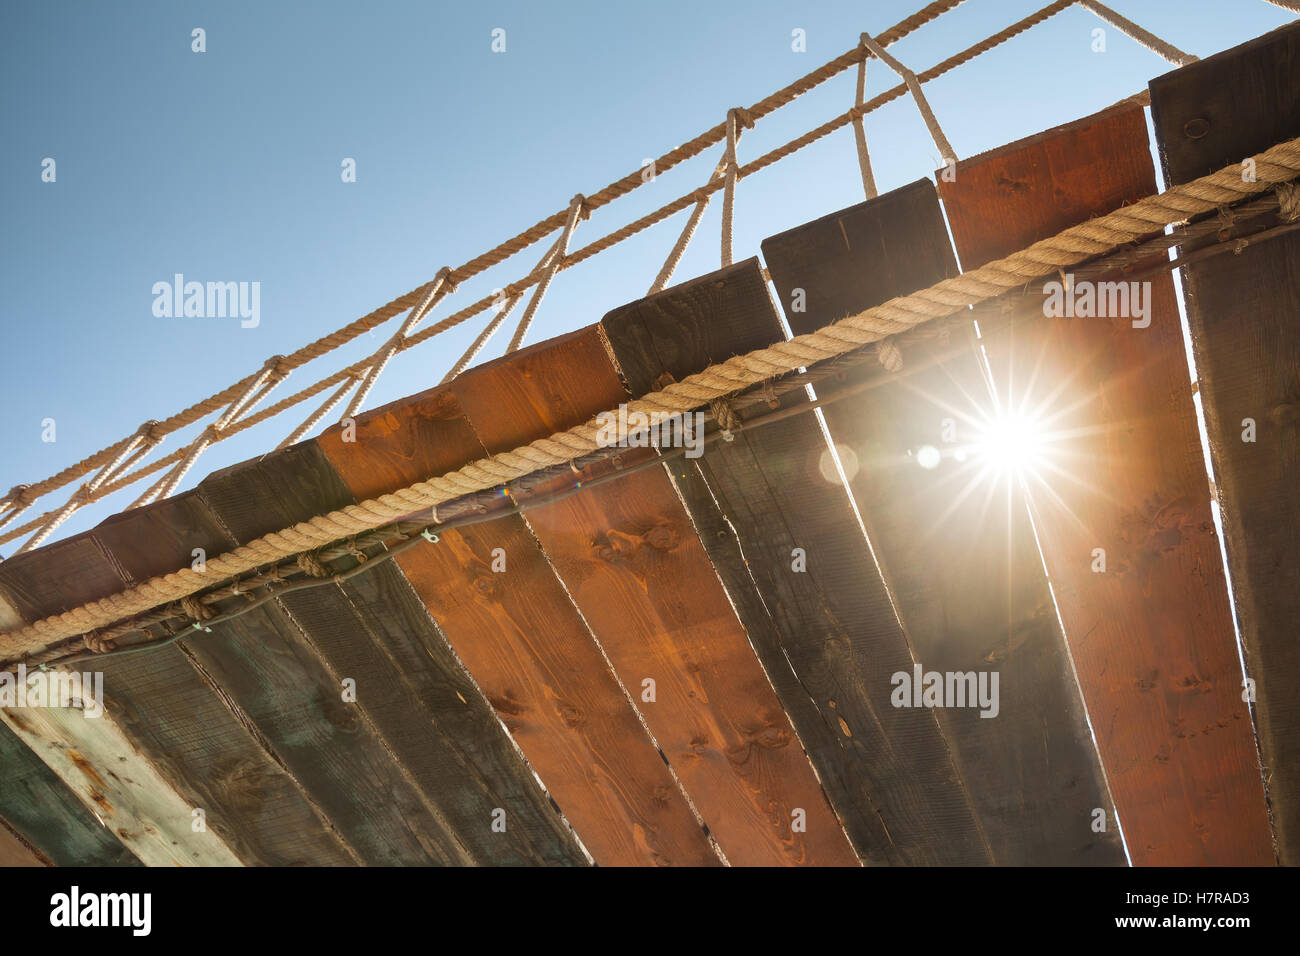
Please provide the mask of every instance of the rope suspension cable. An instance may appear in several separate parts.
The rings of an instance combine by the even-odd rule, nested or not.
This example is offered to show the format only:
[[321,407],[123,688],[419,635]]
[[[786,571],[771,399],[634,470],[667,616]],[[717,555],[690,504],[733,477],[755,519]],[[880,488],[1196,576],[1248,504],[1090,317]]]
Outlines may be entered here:
[[917,79],[916,75],[883,49],[880,44],[864,32],[860,37],[860,41],[864,48],[891,68],[904,80],[940,153],[941,165],[949,165],[956,162],[956,153],[942,131]]
[[[864,122],[864,117],[858,112],[853,118],[855,138],[865,198],[869,200],[877,197],[878,193],[867,145]],[[867,63],[869,58],[864,47],[864,54],[858,66],[856,89],[855,106],[859,111],[864,105]]]
[[586,209],[584,195],[576,194],[571,201],[567,220],[555,250],[548,263],[532,297],[519,322],[506,350],[507,354],[514,352],[522,345],[538,308],[550,284],[567,254],[571,238],[579,220],[589,218],[589,213]]
[[[651,295],[663,290],[671,279],[695,233],[712,196],[712,192],[706,192],[696,203],[689,218],[656,278],[646,294]],[[718,179],[726,174],[727,167],[724,149],[724,155],[710,175],[710,182]]]
[[[416,305],[429,293],[432,282],[410,292],[284,357],[286,373],[342,346]],[[555,213],[454,270],[461,282],[500,263],[565,225],[567,210]],[[832,60],[748,108],[749,115],[756,121],[785,105],[857,62],[859,54],[855,49]],[[129,436],[40,481],[23,486],[26,505],[108,463],[130,440]],[[255,376],[255,372],[213,395],[159,422],[156,431],[160,439],[230,405]],[[883,46],[896,42],[960,4],[963,0],[935,0],[878,36]],[[656,169],[663,173],[726,138],[725,124],[703,132],[655,160]],[[587,197],[586,206],[588,213],[638,188],[643,182],[638,169]],[[276,407],[276,414],[345,380],[350,369],[299,393],[293,403],[280,402]],[[54,512],[49,512],[0,538],[1,544],[41,526]],[[131,483],[182,459],[184,453],[177,453],[132,476]],[[119,481],[109,481],[95,493],[101,496],[126,486]],[[238,422],[214,440],[243,429]],[[404,341],[399,350],[426,338],[416,336]],[[249,420],[253,425],[270,416],[260,413]],[[15,506],[11,495],[3,507]],[[5,523],[17,516],[9,514]]]
[[[915,85],[905,82],[852,109],[804,135],[735,170],[732,188],[742,179],[786,157],[848,123],[853,122],[916,87],[958,67],[1081,0],[1056,0],[1048,5],[914,77]],[[434,295],[440,286],[438,278],[286,356],[280,365],[285,373],[328,353]],[[358,409],[382,367],[369,360],[343,369],[256,413],[233,419],[219,430],[210,429],[208,446],[253,426],[323,392],[358,376],[365,383],[351,403]],[[558,257],[555,272],[571,267],[693,204],[705,203],[716,189],[726,187],[726,179],[716,180],[568,256]],[[751,124],[850,67],[864,65],[862,43],[741,112]],[[0,506],[12,510],[0,520],[0,530],[47,492],[70,482],[111,460],[130,440],[125,439],[42,481],[26,487],[19,499]],[[551,216],[454,270],[459,282],[503,261],[567,223],[566,212]],[[251,376],[157,424],[158,439],[234,402],[256,376]],[[493,306],[494,297],[487,297],[418,333],[394,336],[384,348],[384,364],[396,352],[411,348]],[[182,449],[124,475],[122,469],[85,494],[83,504],[103,497],[186,458],[186,449]],[[653,162],[660,173],[693,157],[715,142],[732,143],[725,122],[680,145]],[[891,44],[958,5],[962,0],[937,0],[874,38],[880,48]],[[645,182],[639,169],[586,198],[585,213],[625,195]],[[41,527],[58,512],[48,512],[21,526],[0,533],[0,544]],[[322,413],[292,434],[295,440],[302,437],[338,403],[328,400]],[[542,280],[534,274],[504,290],[513,296]]]
[[[440,384],[445,384],[458,376],[469,366],[508,317],[523,296],[523,290],[508,297],[498,310],[496,315],[445,375]],[[561,239],[557,239],[547,250],[527,277],[540,277],[544,268],[556,257],[561,245]],[[499,294],[504,295],[506,290],[502,289]]]
[[1198,57],[1182,52],[1096,0],[1078,0],[1080,5],[1150,50],[1177,66],[1181,66],[1198,61]]
[[[1243,183],[1238,164],[1123,207],[971,271],[857,313],[815,331],[731,358],[627,403],[628,416],[640,411],[652,422],[731,396],[753,385],[847,353],[934,319],[956,314],[1065,267],[1074,266],[1199,214],[1215,214],[1221,207],[1257,195],[1300,175],[1300,140],[1287,140],[1253,157],[1256,181]],[[64,638],[82,634],[208,588],[213,580],[224,580],[373,529],[462,496],[513,481],[542,467],[564,464],[598,449],[599,421],[593,420],[509,451],[466,464],[459,469],[261,537],[207,562],[204,573],[188,567],[4,634],[6,654],[24,654]],[[1285,216],[1300,215],[1300,193],[1288,188],[1277,195]]]

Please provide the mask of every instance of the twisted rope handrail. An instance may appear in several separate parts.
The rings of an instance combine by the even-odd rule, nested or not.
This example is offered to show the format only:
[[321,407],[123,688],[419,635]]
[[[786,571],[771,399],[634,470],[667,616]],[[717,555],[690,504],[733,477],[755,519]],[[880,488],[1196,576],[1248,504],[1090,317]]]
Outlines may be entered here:
[[[136,504],[169,494],[203,449],[269,419],[338,385],[339,391],[291,433],[286,442],[304,437],[356,386],[345,415],[355,415],[390,358],[481,313],[500,300],[490,295],[416,334],[409,334],[438,300],[457,283],[497,265],[569,223],[571,207],[547,218],[455,269],[443,269],[435,279],[277,361],[278,382],[295,369],[333,351],[401,313],[412,312],[400,330],[374,356],[333,373],[256,414],[225,416],[190,445],[129,472],[123,467],[104,472],[62,508],[0,533],[1,544],[40,528],[46,536],[76,508],[105,497],[171,465],[170,476],[154,485]],[[906,73],[904,82],[864,103],[859,99],[850,110],[744,166],[735,164],[734,145],[739,120],[747,127],[851,66],[864,64],[873,54],[862,43],[746,109],[729,110],[728,119],[653,161],[658,175],[730,136],[728,173],[572,254],[559,254],[545,269],[536,270],[503,290],[511,302],[533,285],[542,284],[520,326],[523,333],[550,277],[694,205],[696,222],[712,193],[722,188],[730,197],[736,183],[852,122],[860,126],[862,117],[911,90],[925,114],[928,109],[918,88],[1075,4],[1083,5],[1162,55],[1190,58],[1100,4],[1078,0],[1055,1],[922,73]],[[40,482],[15,487],[0,505],[0,530],[42,496],[120,457],[135,439],[131,435]],[[154,439],[146,453],[165,437],[235,403],[258,380],[255,372],[211,397],[151,426]],[[879,48],[886,47],[960,4],[963,0],[936,0],[873,39]],[[583,216],[648,182],[639,169],[582,200]],[[723,259],[729,258],[731,201],[724,203]],[[689,224],[669,260],[674,266],[694,230]],[[491,324],[471,349],[475,355],[496,328]],[[128,463],[133,466],[144,454],[135,454]],[[926,118],[933,134],[938,125]]]
[[[1253,157],[1255,179],[1245,183],[1239,163],[1065,230],[1002,259],[842,319],[817,330],[722,362],[628,403],[628,414],[643,412],[658,422],[664,415],[689,411],[771,378],[837,356],[939,317],[952,315],[1063,268],[1070,267],[1199,214],[1208,213],[1276,186],[1284,217],[1300,218],[1300,189],[1287,185],[1300,174],[1300,137],[1283,142]],[[594,417],[586,423],[363,502],[322,515],[259,538],[207,562],[204,572],[185,568],[0,635],[7,657],[36,651],[54,641],[75,636],[196,593],[220,581],[378,527],[420,511],[435,507],[458,496],[494,487],[550,465],[561,464],[598,449],[599,420]]]

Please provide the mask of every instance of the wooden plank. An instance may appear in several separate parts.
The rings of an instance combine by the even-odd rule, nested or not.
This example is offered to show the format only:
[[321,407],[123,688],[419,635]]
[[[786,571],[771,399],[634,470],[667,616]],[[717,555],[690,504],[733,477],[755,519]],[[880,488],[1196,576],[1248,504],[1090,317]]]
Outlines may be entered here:
[[[662,469],[637,472],[529,512],[526,519],[623,683],[728,861],[734,865],[857,865],[857,861],[674,489]],[[598,325],[461,375],[451,387],[480,440],[491,453],[506,450],[582,423],[628,399]],[[647,700],[646,679],[653,681],[653,700]],[[639,454],[629,448],[628,463]],[[556,490],[573,484],[565,478]]]
[[[361,863],[379,865],[445,864],[465,861],[458,840],[389,753],[363,707],[344,702],[342,680],[318,655],[310,637],[275,601],[213,628],[212,633],[183,641],[184,652],[241,723],[246,724],[274,760],[302,787]],[[144,580],[190,562],[195,547],[212,557],[243,543],[221,525],[200,495],[187,491],[153,507],[125,513],[95,529],[98,538],[133,579]],[[252,510],[264,509],[269,495],[264,484],[238,488]]]
[[[1123,865],[1123,852],[1115,826],[1099,836],[1090,829],[1095,808],[1114,816],[1023,501],[1016,490],[994,476],[980,481],[976,463],[950,459],[932,470],[918,465],[920,447],[941,445],[944,418],[967,419],[990,404],[977,349],[959,333],[933,362],[923,346],[908,350],[903,373],[880,378],[871,391],[824,409],[831,440],[842,450],[847,477],[906,633],[925,672],[977,675],[976,681],[998,679],[997,692],[980,706],[952,701],[936,709],[997,863],[1015,865]],[[763,254],[793,332],[802,333],[957,273],[933,183],[924,179],[763,241]],[[856,369],[818,388],[820,394],[863,381],[874,369]],[[890,706],[886,688],[874,688],[879,706]],[[804,309],[790,307],[802,289]]]
[[[1300,619],[1300,564],[1295,555],[1300,534],[1300,329],[1295,318],[1300,312],[1300,238],[1293,234],[1185,268],[1182,274],[1193,346],[1222,512],[1229,564],[1249,675],[1257,682],[1255,712],[1279,856],[1282,864],[1300,864],[1300,700],[1294,691],[1300,678],[1300,643],[1296,639],[1296,621]],[[1292,24],[1257,39],[1151,82],[1153,122],[1168,182],[1178,185],[1300,135],[1300,25]],[[1255,422],[1255,442],[1243,442],[1245,418]]]
[[111,832],[98,821],[54,772],[0,721],[0,773],[5,781],[0,791],[0,819],[55,866],[137,866],[140,862]]
[[45,762],[83,802],[89,811],[147,866],[240,866],[241,860],[214,827],[194,832],[191,803],[179,793],[153,763],[122,732],[118,723],[105,717],[87,718],[79,708],[30,707],[0,710],[0,720]]
[[4,819],[0,817],[0,868],[40,867],[52,865],[35,847],[26,842]]
[[[985,342],[1004,402],[1034,410],[1062,440],[1044,450],[1049,463],[1030,484],[1039,536],[1132,859],[1137,865],[1266,864],[1273,860],[1250,715],[1241,698],[1242,681],[1197,430],[1178,312],[1171,277],[1161,276],[1145,288],[1145,319],[1133,305],[1108,318],[1045,318],[1042,311]],[[1130,106],[1111,110],[958,164],[955,182],[941,184],[955,243],[967,269],[1156,191],[1142,109]],[[1097,548],[1105,551],[1106,571],[1099,571]]]
[[[121,734],[181,797],[184,803],[184,833],[190,830],[192,809],[204,809],[207,825],[243,862],[269,865],[354,864],[355,858],[297,786],[220,699],[178,643],[152,652],[97,660],[94,667],[104,673],[106,720],[120,725]],[[0,563],[0,589],[24,620],[35,620],[117,592],[131,580],[91,531]],[[79,751],[95,765],[115,758],[86,749]]]
[[[829,451],[812,417],[789,419],[737,435],[732,442],[711,441],[702,458],[672,469],[673,480],[731,597],[754,646],[860,857],[868,863],[988,863],[991,858],[933,712],[888,707],[891,674],[912,668],[913,658],[843,486],[822,478],[819,466]],[[771,343],[784,337],[757,261],[752,259],[610,312],[601,322],[629,391],[644,395],[666,371],[678,380],[715,362]],[[806,551],[807,571],[795,571],[793,549]],[[785,407],[807,400],[800,392],[783,398]]]
[[[545,556],[521,518],[511,517],[442,534],[439,544],[409,550],[395,559],[598,865],[705,865],[719,862],[660,753],[652,742]],[[355,441],[347,442],[337,427],[318,440],[323,451],[358,500],[449,470],[486,453],[450,392],[435,390],[369,413],[355,422]],[[503,556],[505,572],[493,572],[493,563]]]
[[[343,675],[356,680],[357,708],[419,789],[419,795],[472,862],[503,865],[554,864],[587,865],[586,856],[395,563],[383,563],[346,583],[288,595],[281,600],[287,615],[326,662],[337,686]],[[240,542],[320,513],[356,503],[315,442],[307,442],[208,477],[198,491]],[[493,810],[507,810],[506,832],[492,830]]]

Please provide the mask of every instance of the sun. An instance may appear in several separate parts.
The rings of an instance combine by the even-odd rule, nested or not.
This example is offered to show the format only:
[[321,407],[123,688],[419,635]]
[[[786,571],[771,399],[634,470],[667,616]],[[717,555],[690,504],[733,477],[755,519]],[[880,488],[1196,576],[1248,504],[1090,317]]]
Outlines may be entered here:
[[1021,411],[999,410],[977,424],[977,434],[970,450],[982,467],[985,473],[995,477],[1019,480],[1038,477],[1046,459],[1048,439],[1046,427],[1041,418]]

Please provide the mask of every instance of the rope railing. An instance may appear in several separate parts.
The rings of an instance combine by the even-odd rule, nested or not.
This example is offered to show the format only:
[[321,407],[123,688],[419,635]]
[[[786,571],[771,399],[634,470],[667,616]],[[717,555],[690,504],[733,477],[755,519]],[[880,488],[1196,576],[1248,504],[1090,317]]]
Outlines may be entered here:
[[[1249,159],[1257,174],[1251,182],[1243,181],[1239,163],[1124,206],[1039,241],[1008,256],[844,318],[816,330],[733,357],[626,403],[628,417],[642,413],[651,423],[704,406],[718,407],[748,388],[855,351],[939,318],[963,313],[1042,278],[1109,253],[1122,246],[1163,232],[1168,227],[1274,190],[1282,218],[1290,224],[1300,220],[1300,188],[1292,183],[1300,173],[1300,137],[1282,142]],[[425,512],[437,524],[439,506],[464,495],[501,486],[549,466],[560,465],[600,449],[601,415],[582,424],[365,501],[303,521],[258,538],[206,562],[202,571],[186,567],[0,635],[5,657],[15,659],[212,588],[229,579]]]
[[[337,390],[277,447],[284,447],[305,437],[355,388],[343,417],[356,415],[388,362],[395,356],[499,304],[497,295],[488,296],[416,333],[415,328],[456,285],[503,262],[559,229],[562,236],[531,272],[502,290],[507,303],[444,380],[448,380],[467,368],[525,291],[538,286],[507,350],[519,347],[553,276],[694,205],[693,213],[650,291],[666,287],[714,191],[723,190],[722,262],[731,260],[735,189],[739,182],[850,123],[856,125],[865,191],[874,193],[861,118],[910,91],[946,160],[954,156],[919,88],[1078,2],[1161,54],[1189,58],[1094,0],[1058,0],[919,74],[912,74],[883,49],[960,4],[963,0],[937,0],[872,39],[864,34],[858,45],[746,109],[732,109],[723,122],[654,160],[656,176],[690,159],[716,143],[725,143],[724,159],[704,185],[570,254],[565,253],[576,222],[574,203],[455,269],[443,269],[432,281],[278,360],[276,384],[292,371],[343,346],[406,311],[407,319],[377,353],[319,380],[255,414],[247,414],[269,388],[232,416],[228,411],[264,380],[265,368],[160,422],[151,423],[152,442],[142,450],[132,435],[42,481],[14,488],[0,504],[2,530],[42,496],[130,453],[131,472],[120,466],[79,490],[75,510],[170,467],[171,471],[132,507],[171,494],[203,450],[337,386]],[[854,65],[859,69],[858,97],[852,109],[744,165],[739,164],[735,146],[743,129]],[[186,447],[147,464],[138,461],[168,435],[220,411],[223,417]],[[578,214],[582,218],[650,181],[638,170],[582,199]],[[900,72],[905,81],[863,103],[865,60],[876,55]],[[0,533],[0,545],[46,526],[66,509],[67,505]]]

